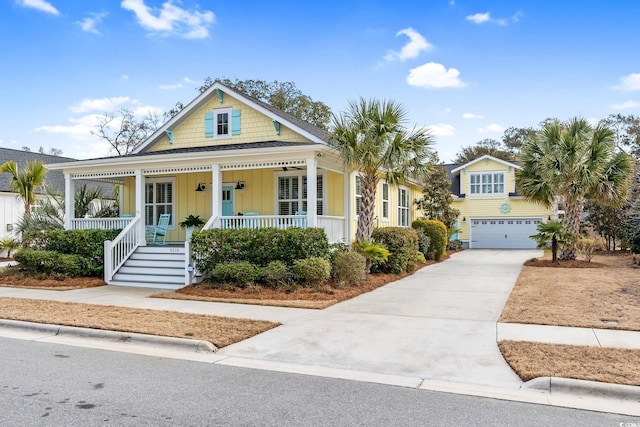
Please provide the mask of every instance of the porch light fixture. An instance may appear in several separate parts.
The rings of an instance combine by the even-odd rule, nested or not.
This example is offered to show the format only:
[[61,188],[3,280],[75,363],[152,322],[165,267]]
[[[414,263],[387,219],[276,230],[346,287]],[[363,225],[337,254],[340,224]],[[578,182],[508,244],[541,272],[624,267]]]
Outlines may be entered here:
[[195,191],[200,192],[204,192],[206,188],[206,187],[205,183],[201,183],[203,182],[199,183]]
[[548,216],[548,221],[551,221],[551,216]]
[[235,190],[244,190],[245,188],[245,182],[243,181],[238,181],[236,187],[235,185]]
[[463,220],[461,221],[466,222],[466,217],[463,217]]

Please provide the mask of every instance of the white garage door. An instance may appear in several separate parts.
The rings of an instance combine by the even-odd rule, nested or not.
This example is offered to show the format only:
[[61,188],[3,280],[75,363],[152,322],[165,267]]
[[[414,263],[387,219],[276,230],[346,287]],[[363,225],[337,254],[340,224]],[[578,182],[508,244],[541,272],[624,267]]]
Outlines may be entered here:
[[528,237],[537,233],[536,227],[541,222],[541,218],[512,218],[486,219],[471,219],[471,241],[470,248],[501,249],[531,249],[536,248],[536,242]]

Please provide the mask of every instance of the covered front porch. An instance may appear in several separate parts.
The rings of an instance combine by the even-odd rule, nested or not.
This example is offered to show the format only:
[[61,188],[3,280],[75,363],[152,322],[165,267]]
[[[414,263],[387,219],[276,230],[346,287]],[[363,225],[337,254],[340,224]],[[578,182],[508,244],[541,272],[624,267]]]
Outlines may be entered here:
[[[179,158],[176,154],[154,153],[138,156],[111,159],[110,166],[102,159],[79,162],[85,165],[69,163],[65,169],[65,229],[123,229],[113,242],[105,242],[105,279],[108,284],[137,248],[150,245],[145,232],[150,227],[157,226],[160,215],[169,214],[170,218],[164,243],[169,247],[184,247],[185,284],[190,283],[189,273],[193,271],[186,229],[178,225],[189,215],[198,216],[205,222],[204,229],[210,229],[317,227],[324,229],[330,242],[350,241],[352,226],[350,197],[353,175],[335,165],[341,165],[332,151],[314,144],[282,147],[267,154],[262,150],[237,149],[221,152],[205,146],[200,150],[191,149]],[[112,182],[119,186],[120,216],[116,218],[74,218],[75,181],[80,179]]]

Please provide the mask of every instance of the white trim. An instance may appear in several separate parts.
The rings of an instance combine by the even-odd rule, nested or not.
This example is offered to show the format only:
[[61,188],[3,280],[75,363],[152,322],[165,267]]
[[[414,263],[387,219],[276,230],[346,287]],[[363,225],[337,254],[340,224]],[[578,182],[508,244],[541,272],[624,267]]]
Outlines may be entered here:
[[[143,198],[143,208],[142,217],[144,218],[146,226],[151,224],[146,224],[146,206],[151,205],[156,206],[155,198],[157,189],[155,184],[164,183],[171,183],[171,214],[170,223],[168,229],[171,230],[175,230],[177,222],[176,215],[176,207],[177,203],[176,196],[176,177],[159,177],[155,178],[146,178],[144,183],[142,196]],[[147,184],[154,184],[153,202],[150,204],[146,202],[146,188]],[[161,205],[166,205],[166,203],[161,203]],[[155,208],[154,213],[155,215]]]
[[[222,108],[216,108],[212,110],[213,114],[213,138],[217,140],[227,139],[231,139],[232,135],[232,108],[228,107]],[[218,134],[218,115],[225,114],[227,115],[227,133]]]
[[513,167],[517,169],[522,169],[522,167],[514,163],[497,158],[490,155],[484,155],[480,157],[458,167],[450,171],[452,175],[453,174],[474,164],[482,160],[488,159],[510,167]]
[[[503,196],[507,194],[506,184],[507,172],[503,170],[499,170],[495,171],[488,171],[468,172],[468,190],[467,194],[471,197],[482,196],[495,196],[493,195]],[[491,176],[491,182],[490,184],[492,192],[485,193],[483,190],[483,186],[488,184],[482,182],[482,176],[487,175]],[[494,178],[495,175],[501,175],[503,178],[501,183],[502,185],[502,192],[493,192],[495,183]],[[475,184],[480,186],[480,192],[474,194],[471,190],[472,186],[471,178],[474,176],[480,176],[480,182]]]
[[[390,212],[391,208],[390,197],[390,186],[385,180],[381,180],[381,187],[380,191],[381,195],[381,222],[390,222]],[[385,201],[387,204],[387,217],[384,216],[384,207]],[[387,199],[384,198],[384,189],[385,185],[387,188]]]
[[[359,219],[358,206],[358,199],[360,199],[360,207],[362,202],[361,202],[363,195],[363,191],[362,174],[357,171],[354,175],[353,187],[354,191],[352,200],[353,206],[354,219]],[[361,193],[359,194],[357,193],[358,189],[357,183],[359,177],[361,184]]]
[[[410,189],[405,186],[398,186],[397,199],[398,199],[397,210],[397,225],[400,227],[409,227],[411,224],[411,206]],[[403,191],[406,191],[407,199],[406,198],[407,203],[406,207],[400,205],[401,195]],[[407,216],[407,225],[401,223],[402,219],[401,209],[406,210]]]
[[[279,216],[279,178],[284,176],[289,177],[298,177],[299,185],[299,194],[298,201],[300,205],[298,210],[302,210],[303,196],[303,183],[301,178],[307,176],[307,170],[289,170],[287,171],[274,171],[274,214]],[[323,181],[322,186],[322,199],[318,199],[322,201],[322,213],[319,215],[325,216],[327,208],[327,203],[326,199],[327,195],[327,172],[321,169],[317,169],[316,176],[321,176]],[[307,188],[307,198],[310,197],[309,188]],[[307,208],[309,204],[308,199],[307,199]],[[294,199],[285,199],[289,201]],[[292,215],[296,212],[290,214]]]

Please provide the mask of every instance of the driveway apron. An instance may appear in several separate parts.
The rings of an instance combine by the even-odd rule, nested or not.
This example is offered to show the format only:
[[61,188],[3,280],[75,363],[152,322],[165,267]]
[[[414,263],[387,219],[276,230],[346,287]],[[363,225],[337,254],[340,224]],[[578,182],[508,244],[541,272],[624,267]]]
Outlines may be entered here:
[[513,388],[520,388],[521,382],[502,358],[496,343],[496,322],[516,280],[525,260],[540,255],[540,251],[524,250],[467,250],[455,254],[445,261],[422,269],[413,275],[353,299],[302,317],[287,324],[223,349],[217,354],[267,361],[361,371],[383,374],[417,377],[425,379]]

